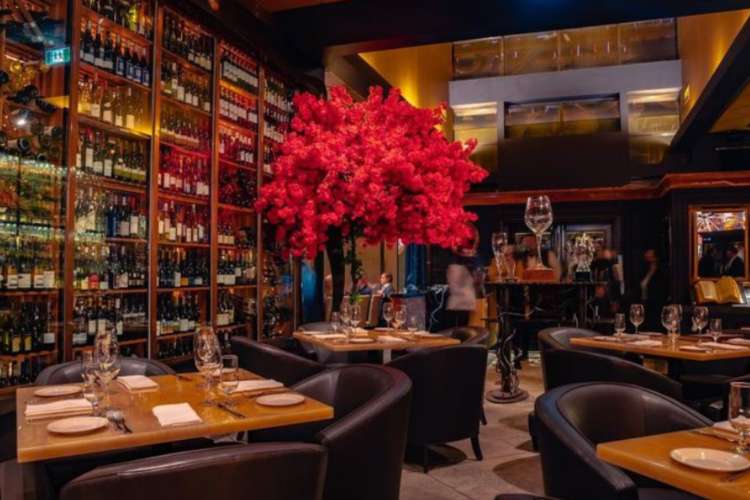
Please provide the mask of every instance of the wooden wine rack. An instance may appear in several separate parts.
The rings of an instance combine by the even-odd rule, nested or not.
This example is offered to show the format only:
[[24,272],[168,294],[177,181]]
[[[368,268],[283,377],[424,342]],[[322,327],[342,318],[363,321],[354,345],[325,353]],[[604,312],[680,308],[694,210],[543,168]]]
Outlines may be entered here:
[[[257,313],[253,322],[216,327],[216,333],[262,337],[264,318],[263,298],[276,290],[264,284],[264,259],[270,258],[263,249],[263,220],[254,209],[221,203],[219,196],[219,180],[222,169],[242,170],[255,176],[257,191],[271,176],[263,170],[265,148],[264,127],[266,78],[273,70],[256,56],[252,47],[243,47],[230,35],[213,32],[192,19],[181,3],[152,1],[153,39],[148,39],[112,22],[85,6],[83,0],[36,0],[48,6],[53,18],[66,20],[71,48],[71,64],[51,71],[39,87],[45,96],[67,96],[67,109],[58,111],[51,119],[65,127],[64,163],[68,170],[62,211],[64,234],[59,260],[61,290],[48,291],[0,291],[0,295],[23,297],[54,296],[60,330],[57,350],[30,354],[60,361],[71,361],[87,346],[73,346],[75,302],[77,298],[142,295],[147,298],[147,327],[141,338],[128,338],[120,343],[137,355],[157,358],[160,342],[187,337],[190,333],[177,333],[156,337],[158,296],[162,293],[193,294],[200,297],[201,323],[216,325],[219,294],[225,291],[254,301]],[[90,291],[73,289],[77,249],[75,208],[79,193],[90,181],[77,175],[75,166],[80,128],[93,129],[127,139],[148,143],[148,180],[146,186],[133,185],[110,178],[98,180],[96,189],[137,196],[147,208],[148,231],[146,240],[106,238],[106,245],[146,245],[147,288]],[[157,181],[162,147],[167,146],[179,151],[181,147],[163,140],[160,130],[161,116],[165,107],[177,108],[210,121],[211,147],[209,154],[210,197],[206,200],[197,200],[190,196],[161,191]],[[151,86],[146,86],[104,71],[80,60],[81,21],[88,20],[146,50],[151,64]],[[80,99],[78,81],[84,75],[117,85],[127,85],[147,96],[150,128],[131,130],[98,121],[77,112]],[[255,257],[256,279],[254,284],[220,285],[216,280],[220,253],[238,251],[236,247],[218,243],[218,222],[221,213],[230,213],[244,225],[255,227]],[[201,204],[208,209],[209,243],[160,242],[157,226],[160,202],[171,201],[178,203]],[[157,282],[159,249],[166,246],[195,249],[208,254],[210,266],[209,283],[197,287],[159,288]],[[163,45],[164,17],[166,12],[183,19],[192,27],[211,37],[213,45],[213,69],[208,71],[167,50]],[[212,106],[210,113],[163,94],[161,90],[161,65],[164,58],[209,77]],[[257,62],[258,96],[221,79],[221,55],[223,50],[233,50]],[[220,117],[220,91],[222,87],[247,96],[257,102],[258,128],[252,131]],[[219,134],[222,129],[252,135],[255,140],[255,157],[253,166],[219,157]],[[0,55],[15,53],[22,57],[42,59],[41,51],[5,40],[4,34],[0,42]],[[176,364],[189,361],[192,357],[182,355],[161,361]],[[290,82],[293,77],[285,78],[274,71],[274,78]],[[292,309],[296,307],[296,297],[286,301]],[[6,103],[0,98],[0,116]],[[29,354],[20,354],[17,359],[28,358]],[[291,265],[285,272],[294,273]]]

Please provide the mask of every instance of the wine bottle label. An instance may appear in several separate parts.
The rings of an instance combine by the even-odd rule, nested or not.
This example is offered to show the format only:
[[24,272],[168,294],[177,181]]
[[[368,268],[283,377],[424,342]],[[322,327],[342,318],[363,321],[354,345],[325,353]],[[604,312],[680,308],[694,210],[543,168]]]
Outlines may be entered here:
[[185,92],[183,87],[181,86],[177,86],[177,99],[184,102],[185,100]]
[[105,177],[112,177],[113,175],[113,163],[111,159],[110,158],[106,158],[103,162],[103,173]]
[[198,233],[198,240],[202,242],[203,240],[204,242],[205,234],[205,229],[203,225],[199,224],[197,227]]
[[[56,341],[56,336],[54,332],[45,332],[44,334],[43,332],[42,340],[44,344],[48,346],[52,346]],[[77,334],[74,334],[74,338],[75,336]]]
[[79,150],[76,154],[75,161],[75,165],[77,169],[81,169],[82,167],[82,156],[80,151]]
[[33,277],[33,288],[38,289],[42,289],[46,288],[46,286],[45,277],[43,272],[39,272],[41,273],[35,273]]
[[99,280],[98,283],[98,288],[101,290],[108,290],[109,288],[109,282],[106,280]]
[[102,334],[106,333],[107,320],[104,318],[98,318],[96,321],[96,333],[98,334]]
[[79,346],[81,345],[85,345],[87,341],[87,336],[86,332],[77,332],[73,334],[72,343]]
[[6,279],[6,288],[9,289],[17,289],[18,287],[18,275],[14,272],[12,271],[8,271]]
[[158,321],[157,324],[156,334],[157,336],[161,336],[163,333],[162,321]]
[[124,125],[124,118],[122,114],[116,113],[115,112],[114,119],[114,124],[119,127],[123,127]]
[[125,126],[126,128],[133,129],[135,128],[135,116],[132,114],[128,114],[126,115]]
[[173,226],[169,228],[169,235],[168,239],[171,241],[176,241],[177,237],[177,231],[176,227]]
[[124,334],[124,328],[123,321],[117,321],[116,326],[116,334],[119,338],[120,337]]
[[139,219],[140,219],[138,215],[131,215],[130,220],[130,229],[129,231],[131,236],[136,236],[139,232]]
[[189,324],[187,318],[181,318],[179,322],[179,329],[181,332],[185,332],[189,331]]
[[129,218],[120,221],[119,224],[118,232],[119,236],[126,237],[130,236],[130,222]]
[[164,220],[160,218],[158,221],[158,233],[159,235],[163,235],[165,231],[164,228]]
[[194,282],[195,286],[202,286],[204,283],[203,277],[201,276],[199,276],[194,278]]
[[50,289],[55,288],[56,280],[56,274],[54,270],[44,270],[44,288]]
[[175,271],[174,274],[174,287],[180,287],[181,285],[181,274],[179,271]]
[[87,147],[85,150],[85,162],[84,166],[89,168],[93,168],[94,160],[94,151],[92,147]]
[[103,161],[99,160],[95,160],[93,163],[93,169],[94,173],[99,175],[103,174],[104,169],[103,166]]
[[22,289],[26,289],[31,288],[32,284],[31,278],[32,278],[30,273],[24,273],[19,273],[18,276],[18,288]]
[[120,273],[118,277],[118,288],[122,288],[121,289],[130,287],[129,286],[129,277],[128,273]]
[[92,102],[90,106],[90,114],[94,117],[98,119],[100,119],[101,115],[101,107],[99,103],[96,103]]
[[92,336],[96,335],[97,331],[97,320],[92,318],[88,320],[87,325],[87,331],[88,335]]
[[234,269],[234,273],[235,277],[241,277],[242,275],[242,268],[238,266],[237,265]]
[[103,109],[102,114],[102,120],[108,123],[113,123],[113,114],[111,109]]

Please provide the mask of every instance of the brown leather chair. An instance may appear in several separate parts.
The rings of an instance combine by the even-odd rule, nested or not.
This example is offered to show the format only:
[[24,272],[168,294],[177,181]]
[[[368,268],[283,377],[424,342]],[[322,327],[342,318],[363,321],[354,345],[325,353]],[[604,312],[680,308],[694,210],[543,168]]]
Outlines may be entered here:
[[592,337],[600,335],[599,333],[588,329],[569,327],[551,327],[539,331],[538,336],[539,346],[541,355],[544,356],[545,351],[549,349],[578,349],[569,342],[574,338],[588,337]]
[[683,430],[711,425],[711,421],[684,405],[659,393],[632,385],[595,382],[562,386],[545,393],[535,401],[535,411],[538,421],[538,435],[545,491],[547,495],[565,499],[588,500],[676,500],[697,499],[694,496],[637,475],[628,473],[603,461],[596,456],[596,446],[600,443]]
[[401,370],[409,376],[413,384],[413,401],[409,424],[408,445],[423,449],[423,472],[428,472],[427,449],[429,445],[449,442],[470,438],[477,460],[483,459],[479,441],[479,431],[486,367],[486,348],[479,345],[459,345],[433,349],[425,349],[394,359],[388,366]]
[[461,341],[462,344],[481,345],[487,347],[487,343],[489,339],[489,332],[486,328],[473,326],[461,326],[442,330],[438,333],[442,335],[448,336]]
[[397,500],[399,496],[401,474],[408,427],[412,384],[404,373],[389,367],[360,364],[324,371],[293,386],[296,391],[334,407],[334,419],[317,423],[292,426],[252,433],[250,441],[302,441],[319,443],[328,449],[328,467],[323,498],[327,500]]
[[[49,366],[42,370],[37,377],[35,383],[37,385],[50,385],[82,382],[81,367],[80,361],[73,361]],[[121,357],[121,367],[119,375],[144,375],[149,376],[168,375],[176,373],[173,369],[161,362],[144,358]]]
[[238,356],[240,367],[267,378],[276,380],[289,386],[318,373],[324,370],[325,366],[319,363],[264,343],[257,342],[241,336],[233,336],[231,340],[232,352]]
[[294,443],[270,443],[264,444],[233,446],[177,453],[99,467],[75,479],[64,486],[60,496],[60,500],[131,500],[135,498],[157,498],[161,500],[203,500],[209,498],[255,500],[322,500],[326,466],[326,451],[324,447],[312,444]]

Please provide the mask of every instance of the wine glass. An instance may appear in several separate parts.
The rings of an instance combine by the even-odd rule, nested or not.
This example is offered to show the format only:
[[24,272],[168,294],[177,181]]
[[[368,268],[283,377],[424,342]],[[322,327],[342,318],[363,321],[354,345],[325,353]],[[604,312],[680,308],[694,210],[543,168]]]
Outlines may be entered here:
[[394,307],[392,302],[387,302],[383,304],[382,312],[386,325],[391,325],[394,315]]
[[98,366],[95,359],[93,350],[82,351],[81,362],[81,375],[83,380],[82,391],[84,398],[91,403],[95,413],[98,414],[98,405],[100,392],[97,377]]
[[527,198],[524,220],[527,226],[536,235],[537,247],[537,269],[545,269],[542,259],[542,255],[541,250],[543,233],[552,225],[553,215],[551,204],[549,198],[545,195],[531,196]]
[[677,333],[679,322],[678,317],[679,317],[677,308],[673,305],[667,305],[663,307],[661,318],[662,324],[666,330],[670,340],[675,345],[677,338]]
[[614,319],[614,323],[615,337],[622,338],[626,329],[626,324],[625,315],[622,313],[616,313]]
[[109,388],[110,383],[116,378],[120,370],[120,366],[119,346],[117,342],[115,332],[109,328],[105,333],[100,334],[95,338],[94,353],[94,360],[96,367],[96,376],[101,383],[104,396],[103,407],[105,410],[112,409]]
[[694,331],[696,331],[699,336],[708,323],[708,318],[709,312],[707,307],[703,306],[697,306],[693,308],[692,317],[692,323]]
[[350,305],[347,301],[343,301],[340,306],[340,310],[339,315],[341,322],[342,328],[347,328],[349,324],[351,317],[351,310]]
[[405,324],[406,318],[406,312],[404,308],[400,308],[394,312],[393,323],[394,330],[397,331]]
[[506,232],[496,232],[492,234],[491,243],[498,275],[498,279],[502,279],[503,264],[505,247],[507,246],[508,236]]
[[639,326],[644,322],[645,318],[645,310],[643,304],[631,304],[630,309],[630,322],[634,325],[635,329],[635,334],[637,334],[639,330]]
[[337,333],[341,331],[342,329],[341,320],[339,312],[332,312],[331,315],[331,325],[334,332]]
[[711,337],[714,343],[718,342],[722,334],[722,322],[721,318],[715,318],[710,320],[710,325],[709,329]]
[[207,397],[202,403],[206,405],[212,404],[210,397],[210,392],[213,378],[221,366],[221,351],[218,340],[210,327],[204,327],[194,336],[194,355],[196,367],[203,377],[205,381],[200,387],[206,390]]
[[238,356],[234,355],[223,355],[221,358],[221,365],[219,387],[224,394],[226,398],[229,398],[239,385],[239,373]]
[[750,450],[747,445],[747,440],[750,433],[750,383],[746,382],[730,382],[729,406],[728,417],[731,425],[738,433],[738,444],[735,451],[740,454],[746,453]]
[[407,329],[410,333],[414,334],[418,331],[425,329],[424,328],[423,322],[418,314],[412,314],[408,316],[407,325]]

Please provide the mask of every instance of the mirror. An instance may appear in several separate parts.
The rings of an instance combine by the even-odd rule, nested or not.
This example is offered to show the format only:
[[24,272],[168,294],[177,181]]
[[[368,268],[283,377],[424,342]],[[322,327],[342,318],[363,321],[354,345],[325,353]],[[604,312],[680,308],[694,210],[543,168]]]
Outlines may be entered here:
[[747,208],[703,208],[692,209],[693,272],[694,280],[718,278],[722,276],[729,276],[739,279],[746,279],[748,275],[746,259],[747,237]]

